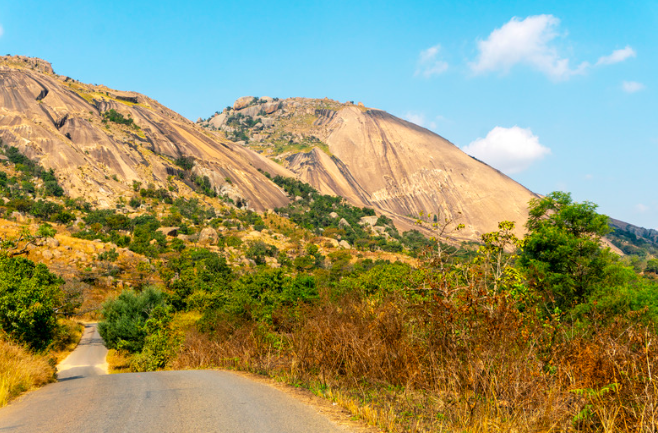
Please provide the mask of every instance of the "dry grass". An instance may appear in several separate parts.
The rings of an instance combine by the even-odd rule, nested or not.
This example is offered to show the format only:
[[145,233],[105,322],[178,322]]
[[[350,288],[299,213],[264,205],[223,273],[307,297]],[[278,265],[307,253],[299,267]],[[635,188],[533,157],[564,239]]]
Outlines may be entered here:
[[54,363],[50,362],[48,356],[40,355],[35,355],[31,353],[23,347],[7,341],[0,339],[0,407],[4,406],[12,400],[24,392],[37,388],[47,383],[55,381],[55,372]]
[[417,302],[403,296],[378,301],[347,299],[338,304],[323,302],[273,326],[219,321],[206,333],[190,330],[173,368],[224,367],[263,373],[309,389],[338,403],[369,423],[389,432],[493,432],[506,431],[531,432],[602,431],[655,432],[658,425],[658,394],[652,374],[658,366],[655,332],[626,320],[597,326],[594,334],[580,333],[551,319],[539,320],[523,314],[505,298],[473,290],[466,290],[449,301],[438,298]]
[[128,353],[124,351],[119,351],[114,349],[110,349],[107,354],[106,361],[108,364],[108,371],[110,374],[121,373],[126,373],[131,371],[130,367],[131,363],[131,359]]
[[49,355],[54,359],[55,364],[57,364],[64,360],[77,346],[83,334],[84,328],[82,324],[70,319],[61,319],[58,321],[60,327]]

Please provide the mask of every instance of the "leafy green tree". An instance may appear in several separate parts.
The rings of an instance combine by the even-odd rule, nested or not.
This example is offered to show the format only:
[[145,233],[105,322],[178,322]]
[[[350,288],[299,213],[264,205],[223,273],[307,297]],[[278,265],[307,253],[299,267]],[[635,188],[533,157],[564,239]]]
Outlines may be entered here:
[[573,202],[570,193],[554,192],[545,197],[531,200],[530,205],[530,215],[527,224],[528,233],[525,239],[525,246],[520,258],[520,262],[530,283],[555,307],[567,309],[584,300],[595,285],[604,279],[606,268],[611,261],[609,249],[601,248],[601,237],[609,232],[608,216],[597,214],[595,204],[588,202],[579,203]]
[[646,265],[645,272],[647,273],[651,273],[658,274],[658,259],[654,258],[648,260]]
[[258,265],[262,265],[266,264],[266,257],[274,257],[277,255],[278,251],[276,247],[259,240],[248,243],[250,244],[245,254],[246,257],[253,260]]
[[165,294],[155,288],[149,287],[139,294],[132,291],[123,291],[116,299],[105,302],[102,311],[103,321],[99,322],[98,330],[107,347],[111,349],[124,349],[132,353],[140,352],[144,346],[146,338],[148,334],[146,324],[155,309],[159,307],[166,307]]
[[158,305],[151,312],[149,319],[145,322],[144,329],[146,333],[143,349],[131,362],[131,369],[138,372],[145,371],[154,371],[165,367],[170,359],[172,359],[176,352],[176,347],[179,342],[178,337],[172,328],[172,321],[173,317],[170,306]]
[[9,257],[5,254],[0,254],[0,329],[19,341],[26,343],[34,349],[39,350],[45,349],[51,342],[57,331],[57,314],[63,303],[63,294],[59,285],[64,282],[58,277],[50,272],[44,264],[37,264],[25,258]]

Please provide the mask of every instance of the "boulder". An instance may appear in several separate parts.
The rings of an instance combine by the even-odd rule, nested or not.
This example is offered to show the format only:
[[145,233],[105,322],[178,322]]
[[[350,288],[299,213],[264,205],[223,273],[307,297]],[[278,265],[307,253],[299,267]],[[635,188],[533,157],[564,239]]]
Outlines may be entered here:
[[241,110],[240,109],[240,113],[246,117],[249,117],[256,118],[258,115],[263,109],[263,105],[259,104],[257,104],[245,108]]
[[329,215],[329,217],[333,218],[334,219],[338,218],[339,215],[335,212],[331,212]]
[[218,239],[218,235],[214,228],[209,227],[205,227],[207,228],[202,229],[200,233],[199,234],[199,242],[202,243],[216,243]]
[[52,252],[48,250],[45,250],[41,252],[42,257],[47,260],[49,260],[53,258],[53,254]]
[[272,257],[265,257],[265,261],[267,265],[268,266],[272,268],[279,268],[280,266],[277,259]]
[[254,100],[254,96],[246,96],[238,98],[234,103],[233,106],[234,111],[235,110],[240,110],[246,107]]
[[336,248],[340,247],[338,246],[340,245],[338,240],[331,238],[327,238],[325,242],[325,246]]
[[155,231],[163,233],[165,236],[169,236],[176,237],[178,234],[179,227],[160,227]]
[[12,219],[18,222],[25,222],[27,219],[24,213],[16,211],[15,211],[10,214],[11,219]]
[[45,242],[45,246],[46,245],[51,248],[55,248],[59,247],[60,243],[56,238],[52,237],[50,238],[46,238]]
[[271,127],[275,124],[275,120],[271,118],[265,118],[261,117],[260,120],[260,121],[264,126],[265,127]]
[[346,249],[350,249],[351,247],[351,246],[347,241],[343,240],[342,240],[338,242],[339,246]]
[[360,224],[363,225],[375,226],[376,222],[377,222],[378,218],[377,216],[365,216],[360,219]]
[[260,101],[261,101],[265,103],[273,102],[273,98],[268,96],[262,96],[261,98],[260,96]]
[[340,228],[341,227],[351,227],[351,226],[348,221],[343,218],[341,218],[338,224]]
[[271,102],[269,103],[263,104],[262,109],[266,114],[271,114],[278,110],[279,108],[279,103],[277,102]]
[[214,116],[210,119],[209,124],[210,125],[216,128],[219,128],[225,125],[228,117],[227,113],[221,113],[221,114]]

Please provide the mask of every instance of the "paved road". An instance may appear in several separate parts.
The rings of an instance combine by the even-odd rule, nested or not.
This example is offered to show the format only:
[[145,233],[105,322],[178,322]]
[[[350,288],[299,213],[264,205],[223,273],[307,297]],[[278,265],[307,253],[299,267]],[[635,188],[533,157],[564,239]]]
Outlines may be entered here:
[[[0,410],[0,432],[82,432],[211,432],[234,433],[323,433],[346,432],[345,428],[337,426],[312,408],[276,389],[226,371],[196,370],[102,375],[103,369],[98,367],[98,353],[102,352],[94,325],[89,326],[84,335],[88,337],[61,367],[60,382],[49,385]],[[88,358],[92,366],[80,363]],[[83,352],[93,352],[99,350],[96,355]]]
[[107,367],[106,358],[108,350],[104,345],[103,341],[98,332],[96,323],[88,323],[84,325],[85,329],[82,337],[77,348],[63,361],[57,367],[59,380],[68,380],[78,378],[107,374]]

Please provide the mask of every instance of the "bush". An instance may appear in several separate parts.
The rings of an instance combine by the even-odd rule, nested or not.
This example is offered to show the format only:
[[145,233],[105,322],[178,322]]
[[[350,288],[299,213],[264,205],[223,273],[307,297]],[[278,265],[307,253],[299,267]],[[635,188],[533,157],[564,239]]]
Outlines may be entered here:
[[98,330],[108,349],[119,349],[134,353],[140,352],[144,346],[147,335],[146,323],[154,310],[158,307],[165,307],[165,294],[154,288],[148,287],[141,294],[133,291],[124,291],[116,299],[104,302],[102,313],[103,321],[99,322]]
[[120,124],[123,124],[136,129],[140,129],[134,122],[134,120],[130,117],[125,117],[114,109],[110,109],[110,110],[103,112],[102,115],[105,121],[109,120],[109,121]]
[[131,369],[138,372],[147,371],[154,371],[165,367],[170,359],[174,356],[176,351],[177,339],[171,328],[172,316],[170,308],[160,305],[153,309],[150,316],[145,325],[146,336],[143,349],[139,354],[135,356],[131,362]]
[[58,277],[50,272],[44,264],[37,264],[25,258],[15,258],[0,256],[0,328],[5,332],[17,340],[24,343],[37,350],[43,350],[50,344],[57,330],[57,320],[56,313],[63,303],[63,294],[59,286],[63,281]]

